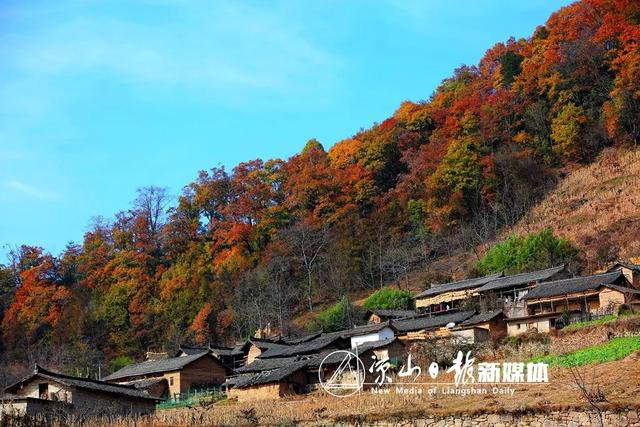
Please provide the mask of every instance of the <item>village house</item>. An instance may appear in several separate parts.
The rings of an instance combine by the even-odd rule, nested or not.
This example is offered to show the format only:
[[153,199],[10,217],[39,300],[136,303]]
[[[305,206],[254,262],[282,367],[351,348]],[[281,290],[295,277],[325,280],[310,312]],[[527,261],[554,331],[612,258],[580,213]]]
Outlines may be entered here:
[[307,385],[307,360],[300,360],[302,361],[291,362],[279,367],[254,373],[244,373],[226,382],[228,398],[236,399],[240,402],[254,400],[273,399],[305,393]]
[[177,357],[186,356],[209,351],[208,352],[221,361],[222,364],[228,368],[233,369],[237,368],[245,364],[245,350],[243,345],[239,345],[234,347],[223,347],[219,346],[215,347],[210,347],[181,346],[177,354]]
[[317,353],[325,350],[349,348],[350,346],[350,339],[334,333],[332,334],[321,335],[313,340],[294,345],[280,345],[276,347],[273,347],[263,352],[260,356],[261,359],[276,357],[287,357]]
[[34,372],[29,376],[5,389],[5,395],[0,398],[0,415],[9,413],[25,415],[50,414],[63,412],[87,416],[118,416],[139,415],[151,413],[155,410],[155,405],[161,400],[131,386],[115,384],[107,382],[71,376],[51,371],[36,365]]
[[490,307],[503,308],[508,317],[515,317],[525,315],[523,299],[527,294],[530,289],[539,283],[565,278],[570,275],[563,264],[552,268],[517,274],[502,277],[495,279],[476,289],[474,295],[479,295],[484,304]]
[[594,317],[615,313],[622,304],[635,305],[640,301],[640,291],[630,287],[627,279],[619,269],[609,272],[542,283],[529,291],[525,298],[527,315],[507,319],[508,335],[513,336],[528,332],[549,332],[563,327],[568,323],[579,321],[588,320]]
[[633,288],[640,289],[640,265],[628,262],[619,261],[609,268],[608,272],[621,271]]
[[491,275],[442,284],[434,284],[428,289],[416,295],[415,300],[415,308],[423,312],[441,312],[459,309],[462,304],[474,295],[475,291],[482,286],[502,276],[502,273],[496,273]]
[[501,308],[477,314],[462,322],[457,326],[451,329],[452,340],[456,343],[467,344],[479,343],[489,341],[497,342],[498,340],[507,335],[507,328],[504,314]]
[[506,318],[507,330],[507,336],[515,336],[527,333],[549,333],[559,328],[561,324],[562,313],[542,313],[538,314],[511,318]]
[[414,310],[388,309],[372,309],[367,311],[365,315],[368,323],[381,323],[390,320],[405,318],[414,317],[420,314]]
[[397,336],[401,339],[406,341],[415,340],[424,340],[432,338],[448,338],[451,334],[451,329],[473,316],[476,311],[465,311],[434,315],[424,315],[414,318],[399,320],[392,323],[397,332]]
[[226,376],[232,372],[207,350],[196,354],[156,360],[151,360],[129,365],[104,378],[108,383],[127,384],[134,385],[141,380],[159,379],[164,378],[168,385],[168,397],[174,398],[183,393],[191,392],[196,390],[220,387],[225,381]]
[[385,321],[387,322],[375,323],[361,326],[357,326],[349,330],[341,331],[335,333],[344,338],[350,338],[350,347],[355,348],[369,342],[389,340],[395,337],[395,328],[390,321]]
[[615,313],[618,307],[624,304],[632,304],[638,300],[639,291],[628,286],[629,282],[621,271],[610,272],[549,282],[539,285],[531,290],[525,298],[527,305],[527,311],[529,315],[544,313],[563,312],[567,311],[580,313],[584,317],[591,315],[599,315]]
[[248,344],[248,348],[246,360],[246,364],[252,363],[255,359],[259,357],[264,353],[272,349],[281,349],[289,347],[289,345],[280,341],[281,342],[277,342],[273,340],[267,339],[258,338],[254,337],[249,339]]
[[[371,387],[379,373],[374,369],[369,369],[378,361],[388,360],[390,366],[389,375],[397,371],[406,359],[406,348],[404,343],[400,340],[396,338],[382,340],[364,343],[356,348],[349,350],[353,355],[357,356],[363,365],[359,367],[365,370],[362,372],[365,389]],[[308,388],[311,390],[317,388],[321,377],[323,382],[335,375],[342,375],[336,370],[344,369],[345,353],[333,353],[327,352],[309,359],[308,365],[309,375],[309,383]],[[359,369],[355,364],[355,358],[351,363],[351,370],[355,370]],[[344,377],[339,380],[344,383]]]

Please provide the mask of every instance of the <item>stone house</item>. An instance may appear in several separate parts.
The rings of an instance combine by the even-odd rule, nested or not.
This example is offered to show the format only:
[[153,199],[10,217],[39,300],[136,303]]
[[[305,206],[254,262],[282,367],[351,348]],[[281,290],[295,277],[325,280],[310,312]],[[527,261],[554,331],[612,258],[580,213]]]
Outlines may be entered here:
[[475,315],[475,311],[465,311],[463,312],[457,312],[435,315],[424,315],[414,318],[398,320],[392,323],[397,332],[397,337],[405,341],[418,340],[422,340],[434,338],[449,338],[451,335],[451,330],[456,326]]
[[495,273],[495,274],[443,284],[434,284],[428,289],[416,295],[415,300],[415,306],[417,310],[430,313],[447,311],[461,308],[460,305],[473,296],[476,290],[482,286],[498,278],[502,277],[502,273]]
[[471,344],[480,342],[491,341],[495,342],[507,335],[507,326],[502,309],[498,309],[478,314],[462,322],[457,326],[451,329],[452,338],[454,342]]
[[6,388],[0,403],[0,413],[14,413],[27,415],[65,413],[73,413],[85,416],[118,416],[139,415],[151,413],[155,410],[155,406],[161,399],[151,396],[146,392],[129,385],[112,384],[107,382],[71,376],[48,370],[36,365],[34,372],[20,381]]
[[544,313],[559,313],[572,312],[581,314],[584,320],[592,315],[599,315],[615,313],[622,304],[633,304],[639,301],[640,291],[630,287],[629,283],[623,273],[618,270],[610,272],[543,283],[530,290],[525,298],[528,314],[532,315]]
[[569,277],[569,273],[563,264],[555,267],[523,273],[506,276],[495,279],[478,288],[474,293],[485,306],[495,308],[502,308],[507,317],[515,317],[524,315],[524,303],[523,299],[527,294],[530,289],[541,283],[564,278]]
[[135,385],[138,381],[164,378],[168,384],[168,396],[172,398],[183,393],[201,389],[220,387],[225,381],[227,375],[231,373],[230,369],[225,366],[207,350],[199,353],[177,357],[157,360],[151,360],[129,365],[104,378],[108,383],[127,384]]
[[557,329],[556,324],[560,325],[562,313],[541,313],[533,315],[510,318],[506,319],[507,331],[508,336],[515,336],[527,333],[548,333]]
[[299,360],[301,361],[291,362],[277,368],[258,372],[244,373],[230,380],[226,383],[228,389],[227,394],[229,398],[236,399],[240,402],[255,400],[276,399],[288,396],[301,394],[306,391],[307,381],[307,360]]
[[640,265],[628,262],[620,261],[616,263],[611,267],[607,270],[608,272],[619,271],[623,273],[629,283],[636,289],[640,289]]

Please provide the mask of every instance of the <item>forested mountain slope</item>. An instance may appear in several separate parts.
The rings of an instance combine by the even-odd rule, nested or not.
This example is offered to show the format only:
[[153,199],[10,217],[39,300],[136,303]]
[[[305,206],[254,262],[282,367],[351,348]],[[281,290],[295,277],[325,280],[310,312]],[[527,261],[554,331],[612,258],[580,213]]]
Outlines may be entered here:
[[[285,333],[292,333],[291,317],[348,294],[375,289],[385,283],[406,280],[415,271],[429,272],[433,264],[458,253],[473,252],[514,225],[540,227],[566,213],[555,225],[585,249],[592,265],[614,256],[614,248],[601,259],[601,249],[586,240],[585,229],[593,223],[601,230],[621,228],[610,236],[624,236],[632,207],[631,199],[621,205],[603,191],[598,213],[592,211],[588,202],[596,188],[577,189],[579,180],[564,180],[556,187],[564,172],[592,174],[592,182],[626,191],[635,181],[623,173],[624,165],[611,169],[624,180],[614,184],[606,179],[607,156],[580,172],[607,147],[635,148],[640,140],[640,3],[630,0],[583,0],[557,11],[527,39],[511,40],[491,47],[477,66],[461,66],[425,102],[404,102],[391,117],[326,149],[315,139],[308,142],[300,153],[286,160],[250,160],[229,171],[217,167],[199,173],[194,181],[186,185],[174,206],[164,188],[143,187],[131,206],[108,220],[95,220],[80,244],[71,244],[61,255],[48,254],[38,247],[24,246],[13,251],[13,265],[0,267],[0,306],[3,359],[26,365],[44,359],[65,369],[96,366],[96,360],[116,362],[139,357],[148,349],[175,348],[180,342],[229,343],[269,323]],[[527,214],[551,190],[549,199]],[[630,244],[615,256],[635,251]],[[637,167],[636,157],[625,157]]]
[[545,227],[552,227],[556,233],[568,239],[581,249],[583,259],[588,270],[597,270],[618,259],[627,259],[640,256],[640,148],[633,149],[607,149],[591,164],[571,171],[548,196],[526,214],[511,231],[517,233],[535,232]]

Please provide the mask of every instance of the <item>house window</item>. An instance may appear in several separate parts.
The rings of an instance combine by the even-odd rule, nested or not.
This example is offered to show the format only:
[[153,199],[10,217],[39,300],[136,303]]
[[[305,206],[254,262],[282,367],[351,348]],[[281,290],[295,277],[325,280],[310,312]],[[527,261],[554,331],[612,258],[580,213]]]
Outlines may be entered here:
[[42,383],[38,385],[39,397],[41,399],[48,399],[48,383]]
[[521,324],[517,324],[517,328],[518,330],[521,329],[522,324],[521,326]]
[[169,378],[169,385],[172,386],[174,385],[174,377],[172,376],[170,377]]

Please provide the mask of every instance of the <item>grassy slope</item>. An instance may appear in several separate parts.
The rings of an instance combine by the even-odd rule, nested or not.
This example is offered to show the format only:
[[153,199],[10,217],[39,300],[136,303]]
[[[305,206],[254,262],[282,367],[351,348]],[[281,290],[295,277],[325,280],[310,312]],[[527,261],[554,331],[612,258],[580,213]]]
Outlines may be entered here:
[[524,233],[538,230],[550,225],[556,233],[569,239],[582,250],[587,270],[594,270],[605,267],[606,263],[618,258],[640,257],[640,150],[608,149],[601,154],[598,159],[589,165],[571,171],[550,194],[529,213],[511,232]]

